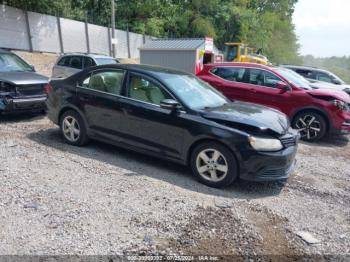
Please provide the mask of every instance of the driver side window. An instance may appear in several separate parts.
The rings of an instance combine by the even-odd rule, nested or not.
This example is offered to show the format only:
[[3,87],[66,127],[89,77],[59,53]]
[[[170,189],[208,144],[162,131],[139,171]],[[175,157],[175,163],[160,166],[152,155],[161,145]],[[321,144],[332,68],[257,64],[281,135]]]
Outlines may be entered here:
[[160,102],[165,99],[172,99],[172,98],[164,89],[150,81],[145,78],[143,78],[139,76],[131,76],[129,80],[128,91],[128,97],[136,100],[140,101],[157,105],[160,105]]
[[266,87],[275,88],[277,83],[281,81],[283,81],[275,75],[269,72],[263,70],[257,69],[250,69],[249,76],[249,83],[255,85],[263,87]]
[[316,76],[317,80],[325,82],[332,83],[332,79],[328,74],[320,72],[318,72]]

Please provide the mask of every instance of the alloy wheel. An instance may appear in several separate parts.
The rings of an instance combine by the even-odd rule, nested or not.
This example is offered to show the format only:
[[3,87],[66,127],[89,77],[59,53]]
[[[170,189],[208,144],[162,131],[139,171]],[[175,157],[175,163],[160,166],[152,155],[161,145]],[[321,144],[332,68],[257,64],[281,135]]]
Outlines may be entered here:
[[78,141],[80,136],[80,127],[78,122],[74,117],[70,116],[66,116],[63,121],[63,128],[62,126],[63,133],[66,139],[73,143]]
[[215,149],[205,149],[198,154],[196,160],[196,167],[199,174],[205,179],[214,182],[218,182],[224,180],[228,173],[228,164],[225,157],[224,156],[221,152]]
[[321,123],[315,116],[311,115],[304,115],[298,119],[295,124],[296,130],[297,128],[300,133],[302,138],[305,138],[309,140],[313,139],[318,137],[322,131],[322,127]]

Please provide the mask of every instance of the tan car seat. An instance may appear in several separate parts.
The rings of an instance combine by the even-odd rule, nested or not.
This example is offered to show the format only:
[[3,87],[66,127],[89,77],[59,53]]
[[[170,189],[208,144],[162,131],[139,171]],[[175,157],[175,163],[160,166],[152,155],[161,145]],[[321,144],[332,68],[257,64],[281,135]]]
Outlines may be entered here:
[[114,74],[105,75],[104,80],[104,82],[107,92],[113,94],[118,95],[120,94],[122,78],[123,76],[122,74],[118,74],[112,73]]
[[148,95],[147,97],[146,91],[142,84],[142,80],[139,78],[132,78],[130,90],[129,96],[134,99],[142,101],[149,102]]
[[92,75],[91,80],[90,78],[89,88],[100,91],[105,92],[107,92],[103,77],[100,75]]

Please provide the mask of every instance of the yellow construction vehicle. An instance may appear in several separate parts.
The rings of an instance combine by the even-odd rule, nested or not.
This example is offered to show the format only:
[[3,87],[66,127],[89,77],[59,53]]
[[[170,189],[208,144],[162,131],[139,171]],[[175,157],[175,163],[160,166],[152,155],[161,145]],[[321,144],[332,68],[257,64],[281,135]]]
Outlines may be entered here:
[[263,56],[261,53],[261,49],[257,51],[254,49],[243,43],[238,43],[228,42],[230,43],[225,43],[226,47],[226,51],[225,60],[228,62],[243,62],[256,63],[265,65],[269,64],[267,57]]

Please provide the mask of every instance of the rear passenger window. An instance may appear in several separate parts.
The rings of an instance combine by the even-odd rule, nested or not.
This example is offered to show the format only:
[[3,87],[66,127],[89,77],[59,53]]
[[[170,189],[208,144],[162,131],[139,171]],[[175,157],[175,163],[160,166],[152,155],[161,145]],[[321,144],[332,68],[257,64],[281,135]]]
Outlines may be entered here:
[[110,71],[98,72],[94,73],[89,77],[82,81],[82,87],[94,90],[112,94],[117,95],[119,95],[122,87],[124,76],[124,71],[122,70],[112,70],[114,71]]
[[77,69],[82,69],[82,57],[80,56],[72,56],[70,60],[70,67]]
[[215,68],[210,72],[226,80],[230,81],[239,82],[243,82],[245,73],[246,70],[244,68],[234,67],[218,67],[220,68]]
[[314,78],[313,75],[312,71],[308,70],[297,69],[296,72],[306,78],[312,79]]

